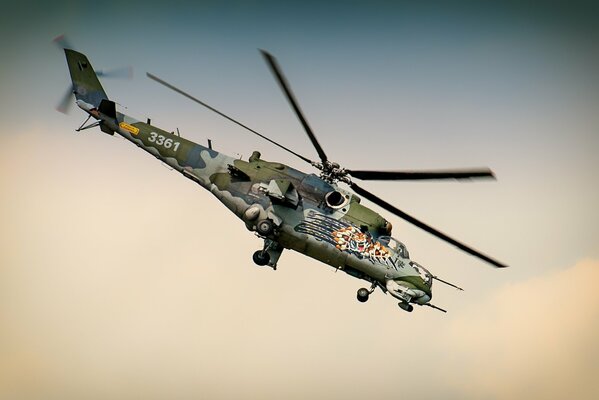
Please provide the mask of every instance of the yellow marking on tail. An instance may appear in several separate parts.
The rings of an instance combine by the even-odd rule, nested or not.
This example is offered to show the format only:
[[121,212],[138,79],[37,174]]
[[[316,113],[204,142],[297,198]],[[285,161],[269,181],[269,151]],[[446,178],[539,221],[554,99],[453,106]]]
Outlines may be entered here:
[[121,128],[129,132],[134,135],[136,135],[139,133],[139,129],[136,127],[129,124],[125,122],[118,123]]

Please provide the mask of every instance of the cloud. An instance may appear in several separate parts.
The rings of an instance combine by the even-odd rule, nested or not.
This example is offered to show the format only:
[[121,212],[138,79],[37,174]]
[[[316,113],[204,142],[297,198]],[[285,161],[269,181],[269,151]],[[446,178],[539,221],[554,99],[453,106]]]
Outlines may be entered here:
[[599,292],[596,285],[599,278],[599,262],[595,260],[585,260],[568,269],[556,271],[548,275],[525,282],[515,283],[501,289],[484,302],[475,306],[468,312],[454,320],[443,342],[453,348],[455,368],[450,369],[449,381],[464,397],[475,398],[519,399],[556,399],[571,398],[584,399],[599,398],[599,346],[596,341],[599,330]]

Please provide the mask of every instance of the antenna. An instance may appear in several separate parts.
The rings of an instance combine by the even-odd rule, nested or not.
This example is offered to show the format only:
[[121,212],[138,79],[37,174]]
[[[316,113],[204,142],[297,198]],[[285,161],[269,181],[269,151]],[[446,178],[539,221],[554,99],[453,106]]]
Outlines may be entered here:
[[455,288],[461,291],[463,291],[465,290],[453,284],[441,279],[436,276],[432,276],[432,278],[447,285]]

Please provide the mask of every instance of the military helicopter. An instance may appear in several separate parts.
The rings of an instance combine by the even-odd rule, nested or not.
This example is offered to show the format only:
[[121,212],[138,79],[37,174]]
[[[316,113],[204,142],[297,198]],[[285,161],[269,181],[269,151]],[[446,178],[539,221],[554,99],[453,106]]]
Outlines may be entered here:
[[[446,312],[441,308],[431,304],[433,280],[462,289],[435,276],[411,258],[405,245],[391,236],[392,224],[362,203],[362,197],[395,215],[493,266],[501,268],[505,265],[441,232],[399,209],[355,183],[354,179],[387,181],[453,179],[495,178],[490,169],[426,171],[381,171],[346,169],[329,159],[306,120],[276,59],[265,50],[261,53],[316,150],[319,160],[312,160],[268,138],[153,74],[147,73],[149,78],[207,108],[299,158],[319,170],[319,175],[300,171],[281,163],[262,160],[260,152],[254,151],[247,161],[229,156],[214,150],[209,140],[206,147],[152,125],[150,120],[143,122],[117,111],[116,103],[109,99],[88,59],[85,55],[65,46],[64,50],[72,82],[72,92],[77,106],[88,114],[87,119],[77,128],[77,132],[96,127],[110,135],[118,134],[209,191],[244,223],[247,228],[264,240],[264,246],[253,254],[255,264],[275,268],[284,249],[294,250],[369,283],[369,288],[359,288],[356,298],[363,303],[378,288],[396,298],[401,309],[411,313],[414,305],[427,306]],[[348,185],[351,191],[340,187],[340,183]]]

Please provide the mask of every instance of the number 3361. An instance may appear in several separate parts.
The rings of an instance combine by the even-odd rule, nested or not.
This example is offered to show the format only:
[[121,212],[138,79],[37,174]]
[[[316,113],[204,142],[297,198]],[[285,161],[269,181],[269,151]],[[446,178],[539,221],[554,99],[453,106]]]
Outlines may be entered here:
[[173,148],[175,152],[178,148],[180,144],[180,142],[174,142],[173,139],[167,138],[154,132],[150,132],[150,136],[148,139],[148,141],[164,147],[168,149]]

